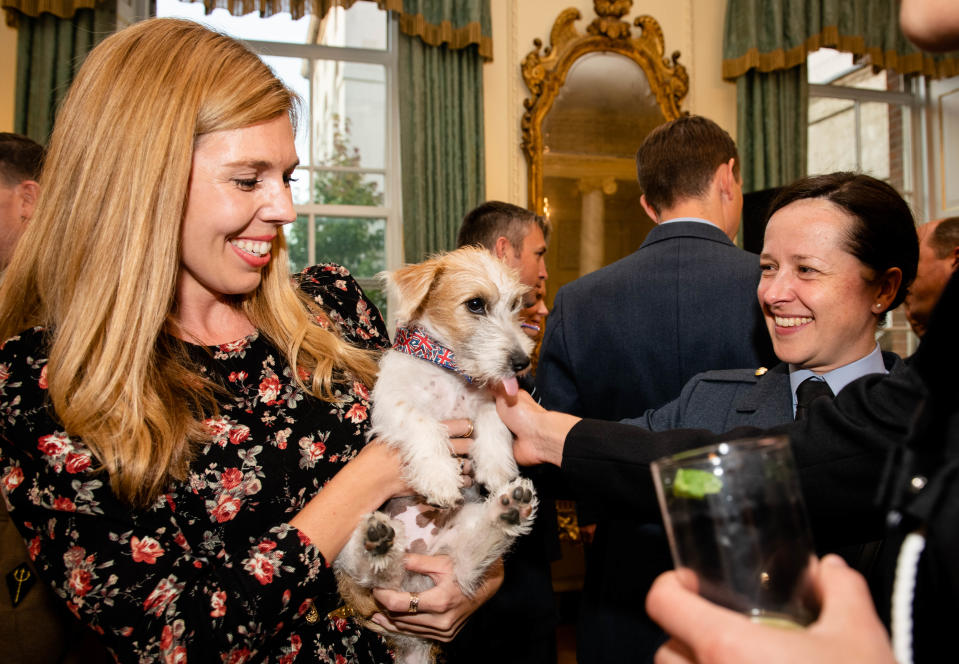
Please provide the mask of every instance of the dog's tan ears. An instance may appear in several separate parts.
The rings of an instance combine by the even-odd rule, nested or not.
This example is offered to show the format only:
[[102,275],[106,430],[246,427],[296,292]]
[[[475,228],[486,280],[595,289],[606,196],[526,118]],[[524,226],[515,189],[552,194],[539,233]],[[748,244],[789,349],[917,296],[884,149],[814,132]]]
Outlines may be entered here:
[[441,268],[441,260],[434,258],[417,264],[411,264],[389,272],[384,272],[379,275],[385,284],[391,299],[395,302],[397,323],[401,325],[409,322],[420,307],[427,295],[432,284]]

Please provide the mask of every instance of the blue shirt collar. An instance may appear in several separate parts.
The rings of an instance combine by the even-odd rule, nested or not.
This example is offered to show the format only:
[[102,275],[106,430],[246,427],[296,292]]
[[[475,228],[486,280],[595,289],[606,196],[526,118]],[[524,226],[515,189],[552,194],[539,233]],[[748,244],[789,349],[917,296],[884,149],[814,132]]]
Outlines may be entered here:
[[793,364],[789,365],[789,374],[793,408],[795,415],[797,387],[806,379],[814,376],[824,380],[828,384],[834,395],[838,394],[845,386],[864,375],[877,373],[888,374],[878,342],[873,350],[868,354],[860,359],[823,374],[817,374],[807,369],[798,369]]

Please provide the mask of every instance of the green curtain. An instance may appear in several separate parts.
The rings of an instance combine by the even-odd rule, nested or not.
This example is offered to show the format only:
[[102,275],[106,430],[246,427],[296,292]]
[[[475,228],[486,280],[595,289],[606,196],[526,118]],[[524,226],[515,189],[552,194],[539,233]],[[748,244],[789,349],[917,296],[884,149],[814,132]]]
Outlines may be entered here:
[[791,182],[805,174],[807,146],[808,88],[806,80],[806,65],[802,64],[793,68],[766,73],[751,70],[737,79],[737,132],[744,191],[751,192],[778,186]]
[[429,254],[454,248],[458,229],[464,214],[481,202],[485,193],[482,64],[476,45],[453,51],[444,46],[430,47],[417,38],[401,35],[399,72],[404,246],[406,262],[418,262]]
[[85,57],[106,32],[100,28],[101,17],[93,9],[77,9],[72,18],[60,18],[47,12],[35,17],[18,13],[17,67],[14,130],[45,145],[52,130],[57,109]]
[[805,173],[808,88],[805,65],[806,56],[823,46],[867,57],[872,64],[904,74],[916,73],[934,77],[949,77],[959,74],[959,53],[933,54],[920,51],[907,40],[898,26],[899,0],[728,0],[725,19],[723,77],[737,82],[738,141],[743,160],[744,190],[748,192],[786,184]]
[[[482,64],[484,59],[481,40],[473,39],[471,45],[454,50],[449,39],[439,45],[429,45],[435,38],[411,37],[404,31],[399,40],[399,80],[405,261],[418,262],[429,254],[454,248],[459,225],[465,213],[482,202],[485,192]],[[469,26],[478,26],[488,40],[490,32],[489,0],[404,0],[404,13],[409,16],[420,16],[430,25],[441,26],[449,36]]]

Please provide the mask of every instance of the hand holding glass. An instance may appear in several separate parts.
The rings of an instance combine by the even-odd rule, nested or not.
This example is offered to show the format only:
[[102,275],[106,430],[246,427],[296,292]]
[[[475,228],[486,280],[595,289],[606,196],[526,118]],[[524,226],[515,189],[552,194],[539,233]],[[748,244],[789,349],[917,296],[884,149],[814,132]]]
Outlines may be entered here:
[[819,613],[809,582],[809,572],[816,559],[794,463],[787,437],[779,436],[726,442],[660,459],[652,464],[653,476],[675,566],[684,580],[694,585],[700,595],[720,605],[746,614],[757,621],[780,626],[807,626]]

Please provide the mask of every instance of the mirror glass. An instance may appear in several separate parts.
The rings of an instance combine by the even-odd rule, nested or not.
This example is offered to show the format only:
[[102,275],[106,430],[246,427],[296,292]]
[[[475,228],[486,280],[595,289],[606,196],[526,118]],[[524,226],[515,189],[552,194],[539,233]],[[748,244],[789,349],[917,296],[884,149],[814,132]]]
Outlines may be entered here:
[[640,192],[636,179],[635,152],[651,129],[667,121],[643,69],[632,59],[616,52],[598,51],[582,55],[571,65],[565,81],[543,121],[543,182],[544,208],[552,223],[554,231],[547,256],[550,295],[567,282],[626,256],[639,246],[653,225],[639,204]]

